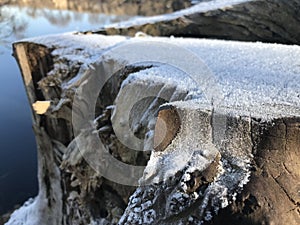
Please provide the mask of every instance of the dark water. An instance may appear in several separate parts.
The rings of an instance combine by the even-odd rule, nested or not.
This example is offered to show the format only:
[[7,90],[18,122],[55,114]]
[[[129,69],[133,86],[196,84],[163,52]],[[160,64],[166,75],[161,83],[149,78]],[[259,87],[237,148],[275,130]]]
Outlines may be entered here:
[[63,10],[52,10],[40,8],[36,8],[11,6],[2,6],[0,9],[0,215],[10,210],[16,205],[22,203],[30,197],[35,196],[38,190],[37,185],[37,169],[36,148],[35,141],[31,125],[31,114],[25,91],[17,64],[12,56],[11,43],[19,39],[36,36],[78,30],[94,29],[100,27],[101,25],[128,19],[128,16],[119,16],[99,14],[81,13]]

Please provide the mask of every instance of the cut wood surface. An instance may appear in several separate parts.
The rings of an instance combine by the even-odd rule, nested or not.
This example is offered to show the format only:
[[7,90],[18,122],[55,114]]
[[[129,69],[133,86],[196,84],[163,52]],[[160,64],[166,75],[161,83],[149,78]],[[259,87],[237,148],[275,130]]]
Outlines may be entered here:
[[153,140],[154,144],[154,149],[157,151],[163,151],[173,140],[179,131],[180,127],[180,118],[176,110],[171,107],[165,107],[164,111],[161,107],[158,115],[155,127],[154,138]]
[[[135,37],[131,39],[125,37],[75,33],[50,36],[26,40],[14,44],[14,52],[22,72],[30,104],[40,101],[51,102],[42,116],[32,110],[38,147],[39,173],[39,195],[15,212],[7,224],[45,225],[66,224],[222,224],[300,224],[299,194],[300,128],[300,47],[284,45],[198,39]],[[107,179],[92,168],[87,160],[82,157],[92,153],[94,136],[99,137],[114,158],[127,164],[138,165],[147,165],[140,181],[141,187],[130,187]],[[173,48],[173,57],[180,56],[182,65],[191,65],[200,77],[201,83],[195,83],[195,78],[172,65],[162,64],[159,60],[169,57],[165,51],[157,52],[158,62],[148,61],[136,63],[131,57],[133,53],[128,51],[126,58],[115,53],[106,58],[101,56],[108,50],[115,50],[129,43],[134,46],[140,46],[144,42],[151,52],[150,44],[181,46]],[[120,141],[114,129],[121,127],[128,110],[132,109],[128,122],[135,135],[144,141],[145,149],[149,151],[154,134],[167,133],[165,137],[158,137],[158,151],[152,151],[150,158],[148,151],[134,151]],[[100,78],[104,72],[120,65],[124,66],[108,80],[99,94],[85,85]],[[94,103],[88,102],[78,107],[75,102],[76,92],[84,90],[87,96],[98,96]],[[85,114],[89,120],[78,133],[74,133],[74,117],[79,118]],[[139,102],[131,109],[129,101],[145,94],[149,90],[155,90],[156,95]],[[198,58],[205,66],[193,67],[187,56],[187,51]],[[165,126],[155,126],[155,115],[167,121]],[[208,67],[212,77],[207,77],[198,71]],[[113,167],[96,158],[101,166]],[[85,141],[78,146],[78,139]],[[119,179],[129,180],[130,176]],[[118,109],[125,113],[118,114]]]

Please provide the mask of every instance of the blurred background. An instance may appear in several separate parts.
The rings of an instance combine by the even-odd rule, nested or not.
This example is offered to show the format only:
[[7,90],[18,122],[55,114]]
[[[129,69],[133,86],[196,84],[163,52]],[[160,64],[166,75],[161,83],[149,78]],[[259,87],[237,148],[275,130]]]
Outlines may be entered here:
[[31,114],[20,72],[16,62],[12,55],[12,50],[11,46],[12,42],[22,39],[36,36],[74,31],[94,30],[104,25],[144,16],[148,16],[169,13],[188,7],[197,1],[183,0],[107,0],[102,1],[96,0],[13,0],[0,0],[0,136],[0,215],[7,213],[20,205],[29,198],[34,196],[38,193],[37,176],[37,161],[35,140],[31,124]]

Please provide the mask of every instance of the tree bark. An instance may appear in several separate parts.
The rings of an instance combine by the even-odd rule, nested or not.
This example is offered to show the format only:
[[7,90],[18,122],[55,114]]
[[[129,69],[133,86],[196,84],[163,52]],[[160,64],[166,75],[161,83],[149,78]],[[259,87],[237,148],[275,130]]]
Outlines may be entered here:
[[[51,36],[14,44],[14,53],[21,69],[30,105],[43,103],[43,111],[32,108],[33,124],[38,146],[39,174],[39,195],[13,214],[8,224],[65,224],[224,224],[299,224],[300,218],[299,175],[300,122],[298,86],[300,82],[296,59],[300,54],[300,47],[219,41],[152,38],[162,43],[171,43],[194,52],[213,72],[216,83],[224,93],[224,99],[217,105],[210,105],[202,94],[194,91],[200,87],[192,83],[187,75],[167,65],[146,61],[135,65],[129,58],[102,58],[103,52],[125,46],[129,41],[124,37],[107,37],[100,35],[65,34],[61,36]],[[140,181],[140,187],[128,186],[107,179],[91,166],[85,157],[92,153],[89,148],[94,149],[94,135],[101,140],[114,158],[127,164],[142,166],[148,164]],[[132,109],[129,120],[130,128],[136,136],[142,139],[146,150],[152,149],[154,128],[154,148],[149,159],[149,151],[138,152],[131,149],[119,140],[113,128],[123,129],[121,122],[129,106],[129,100],[145,94],[150,86],[156,95],[137,102]],[[118,71],[108,79],[100,93],[86,85],[101,78],[104,72],[118,65],[122,65]],[[92,115],[91,120],[76,135],[73,120],[86,113]],[[87,96],[96,95],[95,105],[91,102],[77,106],[75,100],[79,90],[86,90]],[[149,43],[147,38],[132,38],[133,44]],[[216,91],[213,86],[207,85],[202,91]],[[96,157],[96,162],[101,166],[106,164]],[[80,149],[80,143],[83,139],[84,149]],[[175,56],[184,52],[174,52]],[[187,60],[184,54],[181,60]],[[158,52],[161,57],[165,52]],[[155,118],[158,113],[158,123]],[[119,178],[125,180],[131,177]]]
[[[205,224],[298,224],[300,220],[299,213],[300,208],[299,203],[299,169],[297,165],[299,158],[300,122],[299,118],[281,118],[272,120],[269,122],[260,122],[260,117],[252,116],[250,111],[247,117],[242,111],[227,112],[220,109],[223,116],[226,115],[226,133],[222,140],[231,140],[233,145],[241,150],[246,147],[251,150],[254,156],[251,165],[251,176],[243,191],[237,196],[236,200],[232,201],[227,208],[221,209],[218,215],[214,216],[212,220],[204,223]],[[201,200],[191,205],[186,210],[188,214],[181,213],[180,215],[171,213],[170,217],[161,218],[160,224],[175,224],[183,220],[184,224],[198,224],[201,208],[199,207]],[[200,178],[193,183],[194,186],[184,193],[190,193],[206,185],[202,181],[212,182],[216,174],[216,168],[219,163],[212,163],[209,167],[200,174]],[[176,116],[179,112],[191,115],[191,109],[185,106],[175,105],[171,103],[171,109],[162,109],[159,113],[159,118],[167,122],[173,123],[172,117],[170,113]],[[219,142],[216,144],[221,153],[221,161],[227,158],[229,153],[231,157],[235,155],[234,151],[226,152],[225,148],[230,148]],[[162,202],[160,197],[160,200],[151,204],[156,211],[160,208],[168,212],[167,202]],[[197,118],[191,118],[194,124],[200,117],[207,117],[201,113],[205,113],[210,106],[206,106],[204,110],[199,107],[198,112],[193,115]],[[166,190],[176,189],[176,181],[172,185],[168,184]],[[130,203],[127,217],[131,211],[140,206],[134,204],[133,208]],[[185,136],[182,131],[178,133],[176,138],[183,140]],[[159,185],[154,196],[158,195],[161,186]],[[148,192],[150,187],[145,187],[144,193]],[[166,196],[173,194],[169,193],[159,193]],[[161,127],[157,125],[158,133]],[[173,134],[173,129],[167,131]],[[203,120],[199,125],[204,126]],[[237,137],[244,137],[238,140]],[[199,128],[195,131],[199,132]],[[175,108],[177,112],[174,113]]]
[[170,15],[141,19],[137,21],[132,21],[111,26],[107,26],[94,33],[113,35],[126,35],[133,36],[138,32],[143,32],[148,35],[157,36],[163,36],[192,37],[211,38],[246,41],[258,41],[275,43],[294,44],[299,44],[300,39],[300,35],[298,27],[300,18],[298,12],[300,8],[300,4],[298,0],[284,1],[279,0],[237,1],[234,2],[218,0],[220,1],[213,1],[203,2],[189,9],[183,10]]

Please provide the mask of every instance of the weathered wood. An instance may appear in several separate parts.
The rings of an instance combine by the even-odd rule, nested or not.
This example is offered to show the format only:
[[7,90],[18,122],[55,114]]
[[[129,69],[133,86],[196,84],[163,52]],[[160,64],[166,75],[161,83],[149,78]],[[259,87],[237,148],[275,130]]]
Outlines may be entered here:
[[296,163],[300,158],[299,149],[300,151],[299,139],[300,141],[299,119],[290,118],[275,120],[274,124],[269,124],[263,133],[257,147],[257,151],[254,160],[250,181],[246,186],[244,191],[230,207],[220,212],[220,215],[214,220],[214,224],[230,223],[231,224],[240,224],[241,219],[246,224],[260,224],[264,222],[274,224],[297,224],[300,222],[299,187],[300,183],[299,172],[299,168]]
[[170,108],[160,109],[157,119],[155,127],[154,140],[154,149],[157,151],[163,151],[171,142],[175,137],[177,134],[180,128],[180,118],[177,112],[171,106]]
[[300,4],[299,0],[282,1],[283,0],[251,0],[229,1],[218,0],[216,1],[205,1],[189,9],[178,12],[168,15],[142,19],[125,23],[107,26],[94,33],[113,35],[125,35],[134,36],[137,32],[141,31],[148,35],[159,36],[197,37],[208,38],[214,38],[247,41],[256,41],[271,42],[291,44],[300,44],[300,38],[299,23],[300,19],[298,11],[300,10]]
[[[168,38],[151,38],[167,45],[172,43],[193,52],[210,68],[215,79],[215,87],[209,85],[202,87],[193,84],[187,74],[161,64],[147,61],[134,65],[129,57],[120,59],[116,53],[112,59],[101,58],[102,52],[125,46],[128,41],[125,37],[95,35],[66,34],[61,36],[51,36],[13,44],[22,73],[31,105],[39,101],[51,102],[44,114],[38,114],[33,110],[34,127],[39,148],[39,194],[34,202],[14,213],[8,225],[17,224],[23,219],[22,214],[27,216],[22,224],[117,224],[181,224],[221,224],[225,221],[231,224],[298,224],[300,219],[299,208],[300,112],[299,89],[300,77],[298,68],[300,48],[295,46]],[[126,186],[108,180],[92,168],[82,155],[93,153],[88,151],[88,145],[94,147],[92,135],[98,135],[110,153],[121,162],[134,165],[144,165],[148,162],[138,188]],[[133,110],[129,126],[137,137],[144,138],[147,151],[153,136],[155,114],[166,121],[166,126],[156,125],[157,141],[154,145],[158,151],[153,151],[149,161],[148,152],[133,151],[121,143],[112,128],[117,117],[122,121],[122,114],[116,114],[117,109],[128,110],[128,102],[121,99],[134,99],[138,96],[143,96],[151,86],[157,95],[137,103]],[[117,72],[106,83],[94,105],[89,102],[78,107],[75,103],[76,91],[85,88],[86,84],[94,81],[115,65],[128,65]],[[74,133],[72,117],[88,112],[93,118],[78,135]],[[211,105],[203,94],[194,93],[196,87],[205,92],[219,93],[221,89],[225,94],[218,105]],[[148,38],[132,38],[134,44],[145,43],[150,52]],[[84,136],[87,152],[79,148],[77,139]],[[96,89],[87,87],[87,96],[93,95]],[[187,64],[192,63],[185,55],[179,59]],[[97,159],[101,165],[105,165],[101,158]],[[184,54],[182,50],[171,55]],[[168,135],[159,138],[159,133]],[[160,52],[159,57],[166,53]]]
[[[221,161],[227,158],[226,162],[230,162],[231,158],[237,158],[245,147],[252,151],[253,157],[253,162],[251,159],[251,176],[243,191],[233,201],[228,195],[229,207],[220,210],[220,213],[210,221],[203,224],[262,224],[266,223],[275,224],[298,224],[300,220],[299,191],[300,180],[298,162],[300,158],[299,149],[300,131],[299,126],[300,122],[300,118],[285,118],[275,119],[268,122],[262,122],[255,112],[247,112],[248,116],[241,111],[223,109],[222,115],[226,115],[227,119],[226,130],[225,136],[223,140],[228,140],[232,144],[216,143],[221,155]],[[167,214],[161,211],[167,212],[173,210],[167,205],[170,203],[162,201],[163,197],[157,197],[158,200],[152,199],[151,206],[160,216],[154,219],[161,221],[157,224],[174,224],[179,221],[191,221],[190,224],[197,224],[197,221],[205,220],[205,213],[201,216],[201,198],[191,204],[183,203],[182,207],[189,206],[186,210],[188,214],[176,212]],[[167,186],[161,193],[161,184],[152,186],[150,188],[155,190],[154,196],[173,195],[169,190],[178,190],[178,186],[183,179],[179,174],[179,177],[175,177],[172,182],[164,184]],[[198,190],[205,185],[196,176],[193,181],[192,186],[185,191],[181,191],[182,195],[187,194],[191,195],[193,191]],[[146,202],[141,199],[141,204],[129,204],[127,213],[124,218],[128,217],[130,212],[139,207]],[[191,110],[189,107],[174,104],[172,108],[180,111],[184,111],[190,114]],[[179,132],[176,138],[184,141],[186,134]],[[212,163],[209,171],[216,171],[217,166]],[[146,194],[150,187],[143,187],[141,192]],[[212,175],[216,180],[216,172],[209,172],[210,176]],[[136,218],[145,215],[137,213]],[[200,112],[205,112],[202,107],[199,107]],[[162,168],[156,170],[158,176]],[[203,170],[203,177],[208,177]],[[218,200],[214,200],[215,207],[217,204]],[[195,122],[198,118],[191,118]],[[189,198],[185,196],[186,203]],[[232,170],[225,169],[228,173]],[[236,137],[242,137],[239,141]],[[226,152],[226,148],[232,149]],[[239,152],[234,151],[240,148]],[[213,216],[213,209],[210,210]],[[208,183],[213,183],[212,179]],[[163,207],[163,211],[158,209]],[[200,114],[194,114],[199,117]],[[228,146],[232,145],[233,149]],[[227,191],[230,192],[228,187]],[[164,193],[168,190],[167,194]]]

